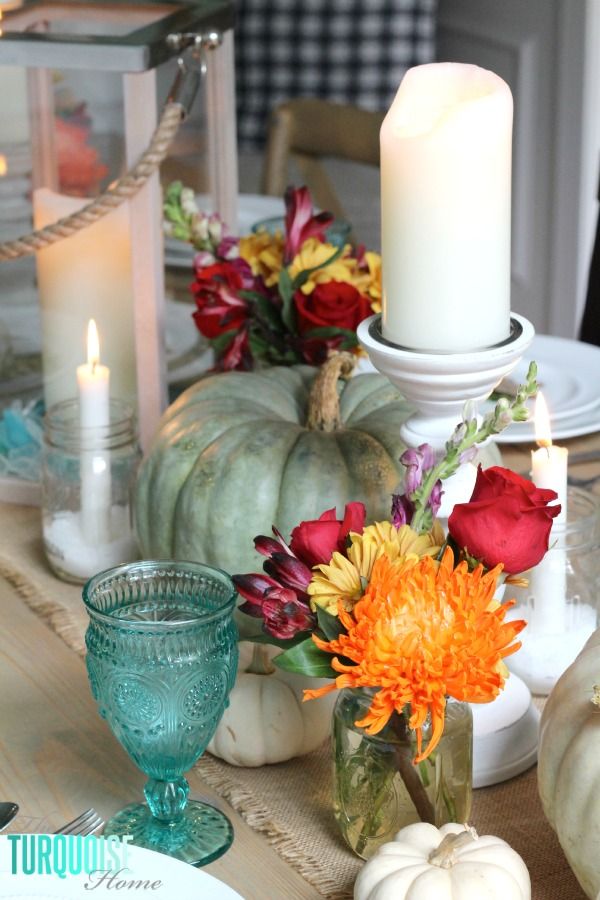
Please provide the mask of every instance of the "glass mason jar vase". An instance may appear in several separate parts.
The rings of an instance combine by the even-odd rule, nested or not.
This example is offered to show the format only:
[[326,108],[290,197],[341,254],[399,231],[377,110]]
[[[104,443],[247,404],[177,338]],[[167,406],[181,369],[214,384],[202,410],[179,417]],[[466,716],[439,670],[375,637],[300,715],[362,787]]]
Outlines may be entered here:
[[[417,753],[415,732],[411,730],[405,717],[396,714],[378,735],[370,735],[353,723],[366,715],[374,692],[367,689],[348,689],[341,692],[333,712],[334,796],[334,815],[346,842],[358,856],[368,859],[382,843],[391,840],[396,832],[404,826],[420,821],[429,821],[437,827],[449,822],[465,822],[469,819],[472,796],[472,713],[469,705],[449,698],[446,707],[444,732],[435,750],[421,763],[414,765],[413,760]],[[423,727],[423,747],[427,747],[431,734],[431,723],[428,717]]]
[[137,441],[133,413],[128,404],[115,400],[110,400],[110,423],[99,427],[80,427],[79,400],[73,399],[59,403],[49,409],[44,419],[44,438],[42,460],[42,524],[44,547],[50,566],[57,575],[67,581],[82,583],[98,572],[118,564],[135,560],[139,555],[132,522],[132,494],[141,453]]

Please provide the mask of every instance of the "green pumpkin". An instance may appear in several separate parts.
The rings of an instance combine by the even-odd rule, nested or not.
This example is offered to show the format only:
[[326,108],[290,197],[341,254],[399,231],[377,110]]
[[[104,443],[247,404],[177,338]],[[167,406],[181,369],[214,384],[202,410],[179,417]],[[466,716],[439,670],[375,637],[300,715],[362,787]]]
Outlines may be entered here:
[[354,361],[349,354],[337,354],[319,370],[312,367],[269,368],[257,373],[227,373],[208,376],[183,393],[164,415],[156,438],[141,467],[136,492],[136,522],[142,550],[145,557],[199,560],[234,573],[261,568],[252,540],[257,534],[269,534],[274,523],[286,537],[299,522],[316,518],[325,510],[335,506],[340,516],[347,501],[363,501],[369,521],[389,518],[391,499],[404,470],[398,459],[405,448],[398,432],[412,410],[387,379],[379,374],[362,374],[341,383],[337,378],[349,375]]

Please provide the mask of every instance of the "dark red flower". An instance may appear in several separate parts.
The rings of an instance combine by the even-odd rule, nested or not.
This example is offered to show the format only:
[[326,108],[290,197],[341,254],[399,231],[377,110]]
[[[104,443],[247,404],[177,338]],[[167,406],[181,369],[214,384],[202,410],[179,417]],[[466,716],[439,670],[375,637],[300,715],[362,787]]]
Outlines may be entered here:
[[196,266],[196,280],[192,283],[191,288],[195,298],[197,309],[193,314],[194,321],[202,334],[209,338],[214,338],[228,331],[236,331],[249,319],[250,309],[248,302],[239,296],[240,290],[251,290],[255,284],[249,265],[241,258],[220,262],[202,267]]
[[304,595],[312,577],[312,571],[305,563],[295,557],[285,552],[274,552],[270,557],[263,565],[264,571],[269,575],[276,579],[280,584]]
[[299,632],[311,631],[316,625],[316,617],[310,610],[308,605],[297,598],[293,590],[278,586],[266,591],[262,606],[262,611],[265,631],[277,638],[285,640],[293,638]]
[[338,349],[344,340],[344,336],[340,335],[332,338],[300,338],[297,342],[297,346],[302,357],[305,362],[310,365],[319,366],[327,360],[330,350]]
[[248,574],[234,575],[232,579],[238,592],[247,602],[241,607],[242,611],[252,616],[258,617],[262,617],[262,604],[265,592],[269,589],[279,585],[274,579],[259,573]]
[[328,563],[336,550],[340,552],[344,551],[347,537],[350,531],[359,532],[363,530],[366,513],[364,505],[359,502],[346,503],[343,521],[336,519],[336,512],[335,508],[328,510],[321,515],[318,520],[304,521],[292,531],[290,546],[293,553],[310,567],[324,563]]
[[324,212],[317,215],[313,215],[312,201],[308,189],[304,187],[298,188],[288,187],[285,194],[286,213],[285,218],[285,248],[284,252],[285,262],[288,263],[295,257],[303,243],[310,237],[316,237],[323,241],[325,231],[333,221],[333,215]]
[[345,282],[332,281],[316,285],[312,292],[306,296],[299,290],[294,294],[298,331],[302,336],[316,328],[335,327],[355,331],[362,320],[372,314],[371,304],[368,297],[360,293],[354,285]]
[[505,468],[493,467],[484,470],[479,465],[475,485],[470,502],[456,505],[448,520],[448,532],[459,547],[489,568],[503,562],[505,573],[512,574],[523,572],[538,564],[546,552],[553,519],[560,511],[560,505],[548,506],[550,502],[558,498],[554,491],[538,488],[530,481]]
[[242,328],[227,346],[219,360],[219,368],[226,371],[235,370],[248,371],[252,369],[253,365],[253,359],[249,343],[248,332],[246,328]]

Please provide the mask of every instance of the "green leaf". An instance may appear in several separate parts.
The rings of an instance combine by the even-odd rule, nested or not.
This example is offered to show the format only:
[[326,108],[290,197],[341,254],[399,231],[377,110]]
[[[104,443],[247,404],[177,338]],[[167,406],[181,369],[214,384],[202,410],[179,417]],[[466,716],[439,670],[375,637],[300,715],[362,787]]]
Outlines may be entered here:
[[307,635],[310,632],[300,632],[290,639],[285,640],[277,638],[269,634],[263,632],[259,634],[249,637],[245,637],[244,640],[254,643],[266,644],[278,647],[285,651],[290,649],[299,644],[307,640]]
[[292,333],[296,333],[295,311],[293,303],[294,285],[286,268],[283,268],[280,273],[278,283],[279,291],[282,301],[281,319],[288,330]]
[[218,356],[224,353],[238,333],[237,331],[227,331],[215,337],[210,339],[210,343]]
[[247,300],[255,305],[259,313],[266,322],[269,325],[279,332],[284,331],[281,319],[281,313],[268,298],[261,294],[251,291],[240,291],[239,296],[243,299]]
[[318,649],[310,637],[309,637],[292,648],[277,656],[272,660],[275,665],[284,670],[314,677],[329,678],[335,678],[336,674],[331,667],[332,656],[324,651]]
[[304,337],[309,338],[319,338],[326,339],[341,336],[344,338],[339,349],[351,349],[359,345],[358,339],[356,333],[350,329],[333,326],[324,327],[318,327],[306,332]]
[[342,634],[348,633],[338,617],[329,613],[321,607],[317,605],[317,617],[318,625],[326,640],[330,641],[335,640]]

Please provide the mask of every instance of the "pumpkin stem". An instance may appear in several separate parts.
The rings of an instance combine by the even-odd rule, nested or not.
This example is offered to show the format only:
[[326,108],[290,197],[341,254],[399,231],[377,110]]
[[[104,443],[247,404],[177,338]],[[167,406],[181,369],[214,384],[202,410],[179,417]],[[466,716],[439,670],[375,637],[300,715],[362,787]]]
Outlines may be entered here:
[[428,862],[433,865],[446,869],[450,868],[456,863],[455,855],[455,851],[459,848],[477,840],[478,836],[475,829],[465,824],[465,831],[455,834],[450,834],[446,835],[438,847],[431,852],[428,857]]
[[590,701],[596,710],[600,710],[600,685],[594,683],[593,688],[593,692]]
[[271,675],[277,670],[272,664],[268,655],[267,646],[259,643],[253,643],[253,653],[251,661],[245,671],[250,674],[265,675]]
[[341,428],[341,422],[337,384],[339,378],[349,379],[356,362],[356,356],[346,351],[342,352],[333,352],[319,370],[310,390],[306,427],[310,430],[330,432],[335,431]]

